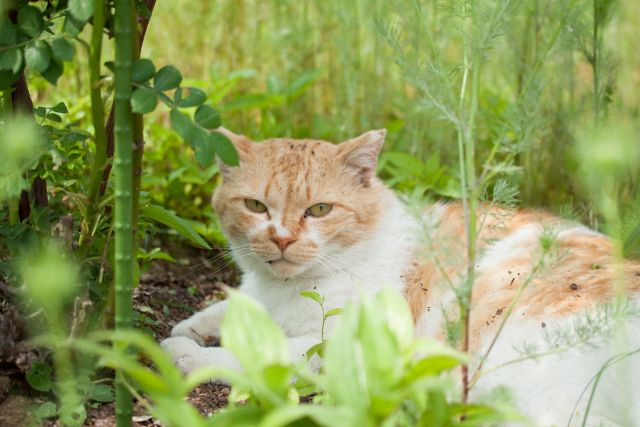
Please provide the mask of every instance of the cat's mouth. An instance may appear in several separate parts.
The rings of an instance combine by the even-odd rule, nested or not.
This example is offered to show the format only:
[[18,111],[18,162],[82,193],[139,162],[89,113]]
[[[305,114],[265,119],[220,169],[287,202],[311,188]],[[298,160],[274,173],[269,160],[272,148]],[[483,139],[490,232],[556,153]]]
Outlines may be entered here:
[[267,263],[273,266],[276,265],[285,265],[296,266],[297,264],[288,260],[283,257],[282,257],[275,260],[271,260],[267,261]]
[[267,261],[273,274],[279,277],[287,279],[296,275],[300,272],[301,267],[299,263],[292,262],[282,256],[281,258],[276,259]]

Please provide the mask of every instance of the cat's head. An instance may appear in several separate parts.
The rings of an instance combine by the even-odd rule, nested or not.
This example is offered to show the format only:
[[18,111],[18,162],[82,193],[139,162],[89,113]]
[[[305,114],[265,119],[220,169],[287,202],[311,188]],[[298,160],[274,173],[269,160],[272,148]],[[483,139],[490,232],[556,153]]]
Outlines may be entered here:
[[236,135],[224,129],[219,129],[234,143],[240,158],[240,166],[233,167],[219,163],[224,180],[214,194],[213,204],[239,264],[243,269],[284,278],[325,273],[337,270],[343,261],[340,256],[350,248],[372,235],[380,216],[385,188],[375,176],[377,158],[387,130],[374,130],[340,144],[316,140],[271,139],[255,143],[243,136]]

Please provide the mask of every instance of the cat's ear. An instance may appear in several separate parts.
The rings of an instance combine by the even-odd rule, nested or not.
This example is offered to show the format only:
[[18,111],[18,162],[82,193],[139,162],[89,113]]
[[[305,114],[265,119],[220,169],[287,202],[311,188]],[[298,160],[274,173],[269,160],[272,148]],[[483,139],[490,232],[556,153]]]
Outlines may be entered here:
[[340,156],[347,167],[351,169],[358,177],[363,185],[368,185],[371,179],[375,174],[378,156],[385,139],[386,133],[386,129],[375,130],[369,131],[357,137],[344,142],[339,145]]
[[[246,160],[250,155],[252,147],[252,142],[245,136],[236,134],[223,127],[220,127],[214,130],[227,137],[232,143],[237,150],[240,161]],[[219,156],[215,156],[220,170],[223,176],[228,176],[232,168],[233,167],[224,163]]]

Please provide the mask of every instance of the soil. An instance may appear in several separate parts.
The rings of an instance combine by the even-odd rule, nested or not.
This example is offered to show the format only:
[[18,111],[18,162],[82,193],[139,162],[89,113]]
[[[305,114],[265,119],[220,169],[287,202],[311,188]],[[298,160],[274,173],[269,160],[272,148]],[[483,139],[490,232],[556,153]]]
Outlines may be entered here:
[[[147,271],[141,274],[139,286],[134,290],[134,307],[140,314],[140,323],[154,334],[158,341],[169,336],[172,328],[176,323],[226,296],[224,289],[228,286],[236,286],[238,278],[236,271],[223,259],[220,252],[199,250],[188,248],[178,248],[169,251],[177,262],[155,261]],[[33,421],[29,417],[30,409],[46,400],[46,396],[31,389],[24,379],[24,374],[34,360],[41,360],[42,356],[36,351],[27,348],[23,342],[22,324],[6,288],[0,288],[0,365],[0,426],[5,427],[32,425]],[[187,399],[204,415],[208,415],[227,405],[227,400],[230,390],[226,386],[214,384],[203,384],[193,390]],[[113,403],[103,403],[87,408],[88,412],[85,426],[100,427],[115,426],[115,408]],[[139,403],[134,406],[133,426],[160,426]],[[49,422],[49,426],[58,426],[56,422]]]

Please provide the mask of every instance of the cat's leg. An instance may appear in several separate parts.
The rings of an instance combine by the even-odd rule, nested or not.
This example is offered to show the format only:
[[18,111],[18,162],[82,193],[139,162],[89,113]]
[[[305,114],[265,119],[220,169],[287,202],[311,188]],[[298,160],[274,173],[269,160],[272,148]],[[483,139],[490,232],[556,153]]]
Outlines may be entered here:
[[189,338],[202,346],[211,345],[218,341],[220,336],[220,326],[229,302],[225,300],[214,304],[207,308],[180,322],[171,330],[171,337],[185,337]]
[[174,363],[183,373],[188,374],[199,368],[206,367],[220,367],[238,371],[242,370],[240,364],[230,351],[225,348],[219,347],[203,347],[193,340],[185,336],[173,336],[162,341],[161,345],[171,356]]
[[[161,344],[164,349],[171,355],[172,359],[178,368],[183,372],[187,374],[199,368],[207,366],[228,368],[237,371],[241,371],[241,366],[239,362],[231,352],[225,348],[219,347],[203,347],[193,340],[185,336],[174,336],[164,340]],[[304,359],[309,348],[318,342],[317,338],[309,336],[302,336],[288,339],[288,346],[292,361]],[[319,367],[319,360],[316,356],[311,362],[311,367],[317,370]]]

